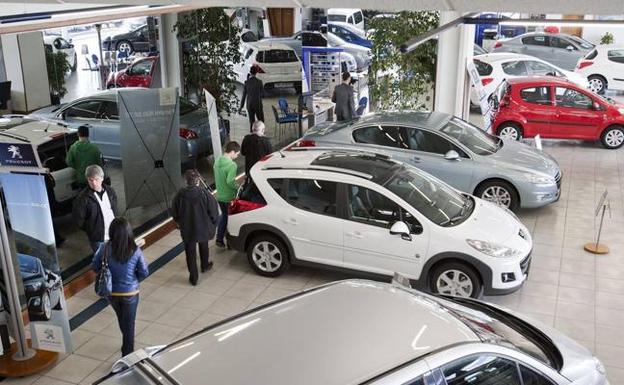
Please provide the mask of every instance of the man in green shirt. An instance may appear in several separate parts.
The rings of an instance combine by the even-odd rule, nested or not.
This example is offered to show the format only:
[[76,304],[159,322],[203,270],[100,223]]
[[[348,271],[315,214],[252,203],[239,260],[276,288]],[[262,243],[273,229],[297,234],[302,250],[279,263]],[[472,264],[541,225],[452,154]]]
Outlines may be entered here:
[[87,181],[85,175],[85,171],[88,166],[94,165],[103,166],[101,153],[97,146],[89,141],[89,130],[88,126],[80,126],[78,129],[78,134],[79,140],[70,146],[67,154],[66,161],[67,165],[76,170],[76,180],[78,185],[82,188],[87,187]]
[[224,238],[228,220],[228,210],[230,203],[236,196],[239,185],[236,181],[237,171],[237,166],[234,161],[238,156],[240,152],[240,146],[236,141],[231,141],[226,144],[223,155],[216,159],[214,166],[214,171],[215,183],[217,191],[216,196],[221,212],[221,216],[218,223],[216,241],[218,247],[225,247]]

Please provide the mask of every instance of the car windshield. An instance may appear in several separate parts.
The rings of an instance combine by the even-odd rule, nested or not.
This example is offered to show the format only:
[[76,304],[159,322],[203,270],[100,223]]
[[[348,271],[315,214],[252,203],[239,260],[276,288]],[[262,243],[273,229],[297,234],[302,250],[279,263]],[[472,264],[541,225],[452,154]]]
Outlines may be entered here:
[[[556,347],[548,337],[531,325],[509,314],[475,300],[453,297],[447,298],[448,302],[441,304],[466,324],[478,335],[481,340],[488,343],[500,345],[519,350],[555,369],[560,371],[562,364],[561,354]],[[459,307],[456,303],[463,305]]]
[[459,224],[469,217],[474,207],[474,201],[468,196],[463,195],[439,180],[411,166],[405,166],[397,169],[391,177],[382,185],[405,201],[437,225],[448,227]]
[[344,22],[346,21],[346,17],[347,16],[343,15],[332,14],[327,16],[327,21],[330,22],[334,21],[335,22]]
[[587,49],[592,49],[596,46],[594,44],[586,40],[573,35],[570,35],[569,38],[580,45],[582,48]]
[[481,155],[488,155],[496,153],[503,146],[503,141],[499,138],[493,136],[462,120],[457,118],[452,118],[440,131],[455,139],[476,154]]
[[194,111],[198,109],[199,107],[198,105],[184,98],[180,98],[180,115],[184,115]]

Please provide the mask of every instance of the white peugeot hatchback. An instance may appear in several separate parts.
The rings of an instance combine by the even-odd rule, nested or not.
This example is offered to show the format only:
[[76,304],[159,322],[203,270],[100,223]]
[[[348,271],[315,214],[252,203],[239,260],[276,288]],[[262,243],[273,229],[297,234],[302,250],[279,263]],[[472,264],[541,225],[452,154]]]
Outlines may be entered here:
[[324,265],[328,267],[368,273],[378,276],[392,276],[395,271],[405,275],[417,285],[439,293],[467,297],[510,293],[521,287],[528,273],[532,241],[528,231],[510,211],[467,194],[461,193],[427,173],[381,155],[355,151],[303,151],[276,152],[257,163],[251,170],[251,180],[231,205],[228,227],[228,246],[246,252],[250,263],[257,273],[268,276],[280,275],[290,264]]

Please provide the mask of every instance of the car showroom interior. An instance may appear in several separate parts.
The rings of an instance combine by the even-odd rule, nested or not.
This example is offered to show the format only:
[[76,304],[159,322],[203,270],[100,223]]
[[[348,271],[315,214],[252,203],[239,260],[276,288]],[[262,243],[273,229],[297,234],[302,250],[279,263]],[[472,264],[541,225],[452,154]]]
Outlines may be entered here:
[[624,385],[624,0],[483,1],[333,1],[93,0],[0,0],[0,218],[0,372],[0,384],[41,385],[313,384],[442,385]]

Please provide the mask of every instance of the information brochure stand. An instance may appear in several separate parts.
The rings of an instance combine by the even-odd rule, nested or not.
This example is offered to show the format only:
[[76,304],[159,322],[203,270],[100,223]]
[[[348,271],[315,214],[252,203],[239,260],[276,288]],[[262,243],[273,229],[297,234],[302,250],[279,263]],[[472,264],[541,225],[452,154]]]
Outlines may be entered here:
[[608,196],[608,191],[605,189],[596,207],[595,212],[595,218],[600,214],[600,222],[597,234],[595,238],[595,242],[586,243],[584,246],[584,250],[594,254],[605,254],[609,253],[609,248],[605,245],[600,243],[600,239],[605,216],[606,211],[609,210],[609,216],[611,217],[610,203],[607,198]]

